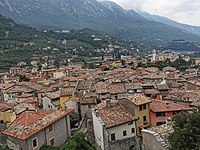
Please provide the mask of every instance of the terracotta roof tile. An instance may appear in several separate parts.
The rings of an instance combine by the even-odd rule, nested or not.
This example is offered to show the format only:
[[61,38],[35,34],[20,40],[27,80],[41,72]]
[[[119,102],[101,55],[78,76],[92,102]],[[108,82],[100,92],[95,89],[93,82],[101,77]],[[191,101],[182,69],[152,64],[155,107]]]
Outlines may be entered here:
[[150,104],[150,110],[154,112],[166,112],[175,111],[188,110],[192,110],[192,108],[180,105],[173,103],[163,102],[165,101],[152,100],[152,102]]
[[140,105],[148,103],[152,102],[151,101],[151,100],[143,94],[139,93],[137,93],[133,95],[128,97],[128,101],[129,100],[136,105]]
[[11,83],[3,83],[1,84],[0,85],[0,89],[5,90],[15,85]]
[[105,125],[106,128],[108,128],[116,126],[133,121],[134,119],[134,117],[121,105],[115,100],[114,102],[110,101],[110,106],[106,105],[106,102],[104,102],[100,104],[98,109],[99,115],[103,121]]
[[45,111],[41,110],[35,111],[27,111],[23,113],[11,124],[9,128],[4,131],[3,133],[9,136],[11,136],[17,138],[21,140],[24,140],[35,134],[40,131],[46,128],[53,123],[72,112],[74,110],[68,109],[70,110],[62,111],[55,111],[57,110]]

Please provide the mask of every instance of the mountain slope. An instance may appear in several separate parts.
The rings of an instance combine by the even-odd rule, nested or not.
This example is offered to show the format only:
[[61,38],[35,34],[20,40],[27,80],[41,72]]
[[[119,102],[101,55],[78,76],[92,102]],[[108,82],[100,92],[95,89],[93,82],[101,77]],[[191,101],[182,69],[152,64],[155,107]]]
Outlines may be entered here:
[[149,20],[158,22],[166,24],[174,27],[179,28],[192,33],[195,34],[200,35],[200,27],[196,26],[193,26],[180,23],[177,22],[172,20],[165,17],[160,16],[156,15],[152,15],[148,13],[144,12],[139,12],[139,14],[143,16],[145,18]]
[[29,25],[38,28],[48,28],[52,29],[67,28],[80,29],[85,28],[89,28],[93,29],[122,38],[127,39],[133,40],[139,42],[151,44],[160,46],[169,42],[176,39],[183,39],[195,41],[199,41],[199,36],[190,33],[190,32],[167,25],[146,19],[137,13],[132,10],[128,11],[125,10],[116,4],[112,2],[98,2],[95,0],[0,0],[0,14],[13,18],[16,22]]

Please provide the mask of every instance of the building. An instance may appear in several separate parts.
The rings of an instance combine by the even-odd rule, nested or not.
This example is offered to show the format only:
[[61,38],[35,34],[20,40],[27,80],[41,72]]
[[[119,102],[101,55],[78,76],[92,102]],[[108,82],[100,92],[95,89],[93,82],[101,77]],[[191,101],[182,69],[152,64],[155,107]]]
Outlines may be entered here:
[[21,149],[26,150],[39,150],[41,146],[45,144],[53,146],[59,146],[63,144],[71,135],[70,129],[70,125],[69,114],[74,110],[58,111],[54,110],[48,111],[39,110],[35,111],[26,111],[19,116],[3,133],[7,136],[7,143],[9,148],[13,150]]
[[136,126],[137,136],[141,136],[141,130],[150,126],[150,118],[149,114],[150,110],[149,108],[149,104],[151,101],[150,99],[143,94],[141,93],[136,93],[135,95],[129,96],[127,100],[125,98],[122,102],[125,107],[133,114],[136,120]]
[[14,111],[14,106],[11,105],[4,102],[0,102],[0,123],[11,123],[16,119],[16,115]]
[[69,91],[61,90],[60,95],[60,106],[63,111],[65,108],[65,104],[68,100],[69,102],[69,99],[72,97],[73,93],[74,92]]
[[58,91],[54,92],[52,92],[47,94],[42,98],[42,102],[43,108],[44,110],[48,110],[52,109],[56,110],[60,109],[61,105],[60,107],[60,92]]
[[156,54],[156,52],[154,49],[153,54],[151,60],[151,62],[157,62],[162,61],[163,62],[167,60],[171,60],[169,61],[173,62],[178,59],[179,59],[179,53],[177,52],[163,52]]
[[6,90],[12,87],[13,86],[15,85],[11,83],[1,83],[0,86],[0,101],[5,101],[9,98],[8,97]]
[[92,109],[92,115],[94,131],[95,141],[97,148],[97,149],[104,150],[120,150],[124,149],[125,150],[130,150],[128,149],[133,148],[137,145],[136,138],[136,131],[135,118],[117,101],[119,100],[106,100],[98,105],[97,108]]
[[167,120],[173,118],[174,114],[175,114],[181,111],[187,111],[192,110],[192,108],[181,105],[180,105],[173,103],[164,102],[164,101],[153,100],[150,104],[150,112],[151,126],[154,127],[164,124],[166,124]]
[[23,74],[23,69],[20,67],[11,67],[9,73],[12,75],[18,75]]

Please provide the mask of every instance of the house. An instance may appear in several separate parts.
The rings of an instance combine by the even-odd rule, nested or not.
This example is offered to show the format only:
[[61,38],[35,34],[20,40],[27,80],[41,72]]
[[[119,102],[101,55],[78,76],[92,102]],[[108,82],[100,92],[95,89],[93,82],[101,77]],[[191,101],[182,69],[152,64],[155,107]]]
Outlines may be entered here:
[[33,111],[26,111],[21,114],[3,133],[7,136],[7,144],[10,149],[15,150],[19,149],[28,150],[39,150],[41,146],[45,144],[53,146],[59,146],[63,144],[66,140],[70,138],[71,134],[70,129],[70,124],[69,115],[73,110],[67,109],[69,110],[63,111],[52,110],[48,111],[41,110]]
[[109,87],[109,83],[103,82],[98,82],[95,87],[96,89],[97,95],[100,100],[110,99],[108,98],[110,98]]
[[63,90],[61,90],[60,95],[60,106],[63,111],[65,108],[65,103],[72,97],[73,93],[74,92]]
[[30,88],[25,85],[21,84],[23,85],[15,85],[7,89],[5,94],[7,94],[7,96],[5,97],[8,97],[3,100],[8,101],[14,101],[19,103],[21,101],[18,101],[20,96],[28,94],[29,97],[32,95],[33,98],[34,90]]
[[192,90],[178,89],[174,89],[172,90],[171,90],[165,99],[165,101],[170,102],[176,103],[181,105],[190,106],[199,107],[200,105],[200,90]]
[[12,75],[18,75],[23,74],[23,69],[20,67],[11,67],[9,73]]
[[22,104],[19,104],[14,107],[14,111],[17,116],[17,117],[21,114],[26,111],[36,111],[36,107],[33,106],[35,105],[24,103],[20,103]]
[[143,94],[141,93],[137,93],[133,95],[128,97],[128,98],[121,101],[122,104],[123,102],[123,106],[125,106],[127,110],[133,114],[136,120],[136,134],[137,136],[141,136],[141,130],[150,126],[150,118],[149,113],[150,109],[149,108],[149,104],[151,101],[150,99]]
[[160,94],[160,98],[158,98],[162,100],[164,96],[165,98],[169,93],[169,89],[168,85],[164,83],[165,84],[157,84],[157,90],[158,90]]
[[125,84],[126,83],[120,82],[114,82],[110,83],[104,82],[98,82],[95,87],[96,89],[97,94],[99,99],[102,100],[109,99],[109,98],[113,99],[117,99],[126,98],[127,96],[127,90]]
[[121,67],[122,66],[122,62],[119,60],[117,61],[113,61],[112,66],[115,67]]
[[193,60],[194,60],[196,65],[198,66],[200,63],[200,58],[193,58]]
[[174,114],[175,114],[181,111],[187,111],[192,110],[192,108],[181,105],[180,105],[173,103],[163,102],[165,101],[151,100],[153,101],[149,104],[150,106],[150,114],[151,126],[154,127],[164,124],[168,121],[166,120],[173,118]]
[[175,67],[167,66],[163,68],[164,75],[165,73],[166,75],[175,73],[177,71]]
[[87,94],[83,96],[83,97],[80,101],[80,108],[81,118],[85,116],[86,114],[90,114],[91,117],[91,109],[95,107],[97,103],[97,101],[96,94],[94,93],[87,93]]
[[60,109],[61,105],[60,107],[60,91],[56,91],[56,92],[47,93],[42,99],[42,103],[43,107],[44,110],[48,110],[52,109],[56,110]]
[[117,99],[126,98],[127,97],[127,93],[125,85],[125,83],[121,82],[115,82],[111,83],[109,87],[109,91],[111,99]]
[[92,116],[94,132],[95,140],[96,145],[98,149],[105,150],[122,150],[120,149],[128,150],[135,147],[136,143],[136,131],[135,118],[117,101],[119,100],[106,100],[99,104],[96,108],[92,109]]
[[57,79],[63,77],[67,76],[66,75],[66,72],[64,71],[57,70],[59,71],[55,71],[53,74],[53,78]]
[[15,85],[11,83],[1,83],[0,86],[0,101],[5,101],[5,99],[8,99],[8,94],[7,96],[6,90]]
[[4,102],[0,102],[0,123],[12,123],[16,118],[16,113],[14,111],[14,106],[6,103]]

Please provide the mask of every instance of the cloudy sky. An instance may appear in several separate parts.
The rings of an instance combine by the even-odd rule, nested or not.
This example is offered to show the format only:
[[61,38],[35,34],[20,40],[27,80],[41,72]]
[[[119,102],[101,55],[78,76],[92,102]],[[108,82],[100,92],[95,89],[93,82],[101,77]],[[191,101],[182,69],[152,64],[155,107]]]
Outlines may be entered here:
[[117,3],[126,9],[132,9],[145,11],[151,13],[149,14],[154,14],[164,16],[177,21],[180,22],[192,25],[195,25],[200,26],[200,0],[110,0]]

